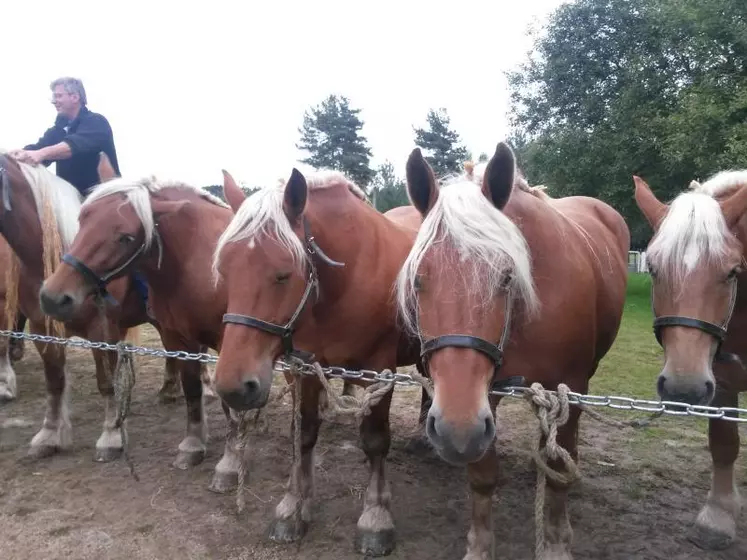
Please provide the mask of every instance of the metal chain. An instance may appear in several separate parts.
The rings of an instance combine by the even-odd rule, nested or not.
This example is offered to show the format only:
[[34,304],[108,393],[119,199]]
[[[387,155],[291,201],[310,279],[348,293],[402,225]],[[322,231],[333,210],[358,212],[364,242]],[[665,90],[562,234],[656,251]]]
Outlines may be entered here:
[[[629,410],[680,416],[691,416],[737,422],[747,423],[747,409],[731,407],[715,407],[670,401],[657,401],[618,396],[607,396],[587,395],[571,392],[568,395],[570,404],[612,408],[618,410]],[[156,357],[169,358],[206,363],[217,363],[218,357],[207,353],[191,353],[184,351],[170,351],[137,346],[127,346],[123,348],[117,345],[104,342],[93,342],[83,339],[62,338],[48,335],[30,334],[7,330],[0,330],[0,336],[42,342],[87,349],[97,349],[117,352],[121,350],[132,354]],[[369,383],[383,382],[403,386],[413,386],[422,387],[421,383],[408,374],[396,372],[380,372],[365,369],[353,370],[336,366],[321,367],[325,375],[335,378],[363,381]],[[500,390],[492,390],[488,393],[495,396],[524,398],[531,389],[524,387],[507,387]],[[304,364],[296,370],[305,375],[317,376],[313,364]],[[290,372],[291,365],[279,359],[275,369],[280,372]],[[743,419],[739,417],[740,413],[746,415]]]

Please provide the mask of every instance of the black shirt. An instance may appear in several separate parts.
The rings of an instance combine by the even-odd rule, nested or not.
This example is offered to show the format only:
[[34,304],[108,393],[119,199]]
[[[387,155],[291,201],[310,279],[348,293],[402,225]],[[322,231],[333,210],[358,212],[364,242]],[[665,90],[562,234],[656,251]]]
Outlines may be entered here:
[[[56,120],[54,126],[48,129],[36,143],[25,146],[24,150],[36,150],[65,141],[70,147],[72,154],[70,158],[56,161],[56,171],[57,175],[74,185],[85,197],[86,191],[100,182],[98,174],[99,153],[104,152],[108,157],[117,174],[120,174],[111,127],[105,117],[86,108],[82,107],[77,117],[71,121],[66,117],[59,115]],[[44,166],[50,165],[53,161],[43,161]]]

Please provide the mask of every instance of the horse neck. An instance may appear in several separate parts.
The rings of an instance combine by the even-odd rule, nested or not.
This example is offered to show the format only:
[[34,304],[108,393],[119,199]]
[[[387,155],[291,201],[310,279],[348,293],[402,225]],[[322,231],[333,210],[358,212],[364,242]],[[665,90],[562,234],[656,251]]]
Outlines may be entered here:
[[2,209],[2,234],[25,268],[35,276],[43,277],[43,260],[42,231],[41,222],[33,194],[21,176],[21,172],[13,170],[11,177],[13,188],[10,196],[12,210]]
[[[227,226],[233,216],[231,210],[216,205],[199,197],[195,197],[194,203],[184,208],[178,215],[165,217],[156,228],[163,244],[162,260],[159,268],[158,257],[158,247],[154,239],[149,256],[142,265],[143,271],[152,279],[165,281],[167,285],[173,285],[173,277],[177,272],[180,276],[199,270],[201,279],[212,286],[212,280],[210,274],[210,262],[219,236]],[[195,223],[199,223],[199,228],[194,228]]]

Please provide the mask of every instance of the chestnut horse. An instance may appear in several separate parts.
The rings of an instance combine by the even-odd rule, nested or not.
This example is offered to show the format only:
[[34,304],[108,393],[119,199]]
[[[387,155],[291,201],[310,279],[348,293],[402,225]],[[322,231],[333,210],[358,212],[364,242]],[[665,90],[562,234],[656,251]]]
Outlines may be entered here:
[[[0,336],[0,404],[17,399],[18,394],[16,376],[12,363],[18,361],[22,358],[24,351],[23,340],[19,339]],[[17,331],[21,326],[18,316],[10,325],[6,316],[6,277],[4,272],[12,266],[13,253],[5,238],[0,237],[0,328]]]
[[[652,280],[652,301],[655,337],[664,349],[665,363],[656,383],[658,393],[662,400],[721,407],[737,407],[739,393],[747,390],[747,373],[744,364],[747,359],[747,281],[744,274],[747,239],[747,170],[718,173],[702,185],[693,181],[688,192],[681,193],[668,205],[660,202],[642,179],[634,177],[636,203],[655,233],[647,249],[647,261]],[[739,453],[740,441],[737,424],[729,420],[709,419],[709,446],[713,462],[711,488],[705,504],[697,516],[692,540],[706,548],[722,549],[728,547],[735,538],[741,503],[735,480],[734,464]]]
[[[426,423],[426,434],[439,455],[450,464],[465,465],[472,494],[472,521],[465,560],[493,558],[492,498],[498,477],[494,411],[499,399],[487,393],[497,376],[523,376],[527,383],[538,382],[551,391],[562,383],[583,394],[599,363],[614,342],[622,317],[626,289],[629,231],[621,216],[606,204],[592,198],[572,197],[555,200],[528,186],[517,174],[513,151],[500,142],[490,162],[475,167],[473,174],[451,179],[440,188],[431,169],[417,148],[410,154],[406,169],[408,196],[425,219],[397,281],[397,300],[405,324],[421,338],[422,355],[434,385],[433,401]],[[547,478],[548,514],[544,523],[546,531],[542,559],[571,559],[572,532],[567,511],[568,487]],[[558,431],[557,442],[576,459],[579,409],[571,406],[570,418]],[[551,468],[561,470],[562,465],[549,461]]]
[[[262,189],[248,198],[234,188],[226,190],[227,199],[237,213],[219,240],[214,259],[215,279],[224,281],[229,299],[223,343],[215,371],[215,390],[233,409],[246,410],[265,406],[273,380],[273,366],[278,358],[301,351],[313,353],[320,364],[379,370],[416,363],[418,354],[417,341],[404,335],[399,325],[392,291],[394,280],[414,240],[417,229],[411,223],[402,226],[375,210],[358,187],[339,172],[322,171],[307,178],[295,168],[286,184]],[[392,394],[390,389],[360,422],[361,444],[370,464],[370,478],[362,513],[357,524],[355,547],[361,554],[386,555],[394,548],[394,526],[389,507],[391,496],[384,468],[390,444],[389,410]],[[321,421],[319,411],[321,384],[318,378],[304,375],[300,380],[301,457],[294,457],[288,491],[276,508],[269,538],[280,543],[301,539],[310,521],[313,491],[314,450]],[[292,422],[292,432],[300,428]]]
[[[17,306],[11,306],[11,313],[18,308],[28,320],[31,332],[37,334],[55,334],[59,336],[76,336],[113,343],[124,339],[129,329],[148,321],[142,299],[131,287],[129,278],[122,278],[112,285],[112,297],[121,304],[108,305],[104,314],[90,297],[76,320],[52,325],[41,309],[39,291],[44,279],[70,244],[78,228],[77,220],[81,202],[80,194],[71,184],[55,176],[42,166],[32,166],[18,162],[4,154],[0,154],[0,220],[3,235],[14,252],[11,280],[6,287],[6,297],[17,297]],[[66,351],[63,345],[36,341],[35,344],[43,362],[48,397],[43,427],[31,440],[29,453],[35,458],[45,457],[72,446],[72,430],[69,415],[69,384],[65,370]],[[98,388],[105,401],[105,416],[102,434],[96,442],[94,459],[98,461],[109,461],[118,457],[122,450],[121,431],[114,428],[117,414],[111,375],[117,360],[116,354],[110,351],[93,349]],[[166,365],[168,379],[173,368],[173,360]],[[53,333],[49,333],[50,327],[55,327]]]
[[[41,291],[47,313],[59,318],[78,316],[89,296],[114,269],[123,273],[137,266],[149,284],[151,308],[160,326],[165,348],[170,351],[203,352],[209,348],[220,349],[222,317],[226,309],[226,294],[223,285],[214,286],[211,271],[212,254],[220,235],[234,215],[227,204],[204,190],[181,182],[169,182],[148,178],[134,180],[110,177],[107,182],[95,188],[83,205],[80,216],[80,229],[68,252],[75,264],[62,266],[46,280]],[[174,465],[182,470],[197,465],[204,459],[208,434],[199,362],[179,360],[178,366],[187,407],[187,434],[179,446]],[[223,457],[216,467],[211,489],[222,493],[235,485],[239,460],[227,439]],[[227,418],[230,412],[224,403]]]

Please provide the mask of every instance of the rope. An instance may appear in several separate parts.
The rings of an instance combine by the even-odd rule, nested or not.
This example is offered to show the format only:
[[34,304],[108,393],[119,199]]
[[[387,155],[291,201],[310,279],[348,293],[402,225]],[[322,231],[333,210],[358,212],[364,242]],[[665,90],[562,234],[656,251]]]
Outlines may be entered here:
[[[325,390],[327,398],[327,409],[334,414],[351,415],[359,419],[369,415],[372,407],[376,406],[382,399],[385,395],[393,389],[394,385],[393,381],[389,382],[381,381],[366,387],[361,399],[351,395],[339,395],[331,388],[327,379],[319,363],[315,361],[312,366],[317,376]],[[391,373],[390,370],[384,370],[383,373]]]
[[131,476],[138,482],[139,478],[135,470],[134,463],[129,453],[129,445],[127,433],[125,429],[125,421],[129,413],[132,395],[132,390],[136,382],[136,378],[134,362],[131,353],[125,350],[132,345],[127,342],[119,342],[118,347],[117,362],[115,368],[113,379],[113,384],[115,400],[117,407],[117,415],[115,420],[114,429],[119,429],[122,440],[124,458],[129,468]]
[[[545,547],[544,522],[544,514],[546,481],[548,477],[558,484],[568,486],[578,478],[578,467],[568,451],[557,444],[558,427],[565,425],[569,417],[569,400],[568,395],[570,391],[567,385],[559,384],[556,393],[544,389],[540,383],[533,383],[529,391],[525,396],[539,421],[540,433],[534,453],[534,458],[537,469],[537,481],[535,503],[535,558],[541,558]],[[560,461],[565,468],[565,472],[556,470],[549,466],[549,461]],[[543,434],[546,439],[543,449],[541,442]]]

